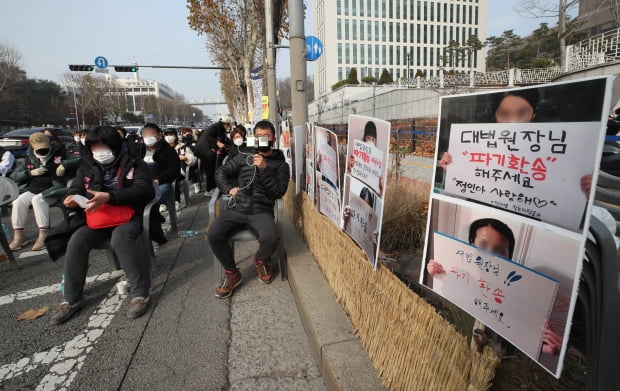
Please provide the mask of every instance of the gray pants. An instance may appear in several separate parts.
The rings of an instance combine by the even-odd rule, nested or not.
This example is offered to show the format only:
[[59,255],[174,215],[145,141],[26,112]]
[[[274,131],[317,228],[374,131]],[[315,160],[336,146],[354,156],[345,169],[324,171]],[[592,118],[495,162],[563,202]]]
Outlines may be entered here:
[[127,223],[113,228],[94,230],[85,225],[74,232],[68,243],[65,257],[64,270],[64,300],[73,305],[82,298],[88,267],[90,251],[107,239],[111,239],[111,245],[117,255],[120,264],[125,273],[131,288],[131,297],[148,297],[151,287],[151,278],[149,254],[144,253],[138,238],[142,231],[142,218],[137,216]]
[[249,230],[258,238],[259,246],[255,259],[265,261],[269,260],[270,258],[277,249],[279,241],[278,233],[273,214],[269,213],[265,213],[250,215],[245,214],[232,209],[225,209],[213,222],[208,232],[208,240],[215,257],[219,260],[225,270],[232,271],[236,270],[236,263],[233,256],[233,250],[229,243],[229,238],[235,233],[245,229]]

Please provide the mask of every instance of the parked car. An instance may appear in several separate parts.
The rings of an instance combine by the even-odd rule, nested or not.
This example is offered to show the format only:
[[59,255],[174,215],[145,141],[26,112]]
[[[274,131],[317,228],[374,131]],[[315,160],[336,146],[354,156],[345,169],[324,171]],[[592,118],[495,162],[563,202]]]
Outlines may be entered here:
[[[26,152],[29,145],[29,136],[33,133],[42,131],[49,128],[43,127],[34,127],[32,128],[23,128],[17,129],[7,132],[0,137],[0,146],[1,146],[10,151],[17,157],[23,156]],[[55,128],[51,128],[60,140],[64,143],[71,142],[72,140],[72,131],[67,129]]]

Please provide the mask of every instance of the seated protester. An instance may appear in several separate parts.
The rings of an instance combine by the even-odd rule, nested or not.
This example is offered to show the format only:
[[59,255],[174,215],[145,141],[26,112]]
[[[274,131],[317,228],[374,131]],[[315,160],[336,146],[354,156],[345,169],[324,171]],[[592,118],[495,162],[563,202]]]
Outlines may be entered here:
[[81,157],[84,153],[86,149],[83,143],[82,142],[81,133],[83,133],[79,131],[76,131],[72,132],[73,141],[70,143],[66,145],[67,151],[77,157]]
[[176,181],[177,184],[175,198],[175,206],[177,210],[181,210],[180,198],[181,188],[185,173],[188,167],[195,166],[197,165],[197,158],[189,147],[179,141],[178,137],[177,130],[173,128],[169,128],[163,132],[165,141],[172,147],[174,148],[180,161],[180,169],[179,176]]
[[207,235],[213,252],[225,270],[225,277],[216,290],[216,298],[227,298],[241,282],[241,273],[237,268],[233,255],[233,251],[228,241],[231,235],[243,229],[249,229],[258,237],[259,247],[255,259],[259,281],[265,284],[270,284],[273,275],[268,265],[268,261],[277,248],[279,239],[273,212],[275,201],[285,194],[289,180],[289,169],[282,152],[272,148],[276,128],[268,121],[260,121],[255,125],[254,134],[258,137],[269,137],[269,146],[260,148],[256,154],[240,152],[216,170],[216,182],[222,194],[229,194],[232,198],[222,212],[212,223]]
[[200,175],[198,163],[198,157],[194,151],[196,143],[196,138],[194,135],[192,128],[184,127],[181,131],[181,141],[192,153],[196,158],[196,164],[192,165],[189,165],[187,172],[188,176],[188,180],[193,186],[194,193],[196,194],[200,193]]
[[159,186],[161,192],[160,207],[160,211],[166,211],[166,200],[170,197],[172,190],[172,182],[176,180],[180,172],[180,161],[175,149],[162,140],[162,131],[159,126],[153,123],[148,123],[143,127],[142,132],[145,148],[141,148],[141,156],[153,173],[154,180]]
[[243,150],[243,147],[246,141],[246,129],[240,125],[236,125],[230,133],[230,138],[232,142],[233,146],[229,149],[229,159]]
[[[90,251],[109,239],[130,284],[132,297],[127,314],[131,318],[136,318],[144,314],[148,308],[151,285],[151,275],[149,254],[145,252],[138,241],[143,225],[142,219],[144,207],[154,196],[152,177],[147,165],[140,159],[134,159],[129,156],[126,146],[117,132],[110,125],[93,128],[86,140],[86,146],[92,152],[83,158],[74,181],[62,203],[67,208],[81,210],[79,204],[74,198],[78,195],[88,198],[85,209],[86,223],[73,232],[67,244],[64,267],[64,299],[50,319],[50,323],[55,325],[63,323],[73,316],[85,303],[83,292],[88,269]],[[105,213],[119,214],[118,206],[130,206],[133,216],[129,213],[125,222],[116,221],[106,223]],[[103,224],[113,224],[108,228],[91,228],[93,215]]]
[[0,146],[0,175],[6,176],[13,170],[15,161],[15,157],[12,152]]
[[68,153],[64,147],[57,143],[51,142],[43,132],[35,132],[28,137],[30,145],[23,160],[20,160],[14,171],[8,176],[19,185],[21,193],[13,203],[11,220],[14,232],[14,236],[9,246],[12,251],[20,250],[26,242],[23,230],[27,219],[29,206],[32,205],[36,222],[39,229],[39,235],[33,246],[31,251],[39,251],[45,248],[45,240],[49,227],[49,205],[54,203],[66,195],[67,189],[66,185],[69,178],[66,174],[75,169],[79,163],[79,159]]

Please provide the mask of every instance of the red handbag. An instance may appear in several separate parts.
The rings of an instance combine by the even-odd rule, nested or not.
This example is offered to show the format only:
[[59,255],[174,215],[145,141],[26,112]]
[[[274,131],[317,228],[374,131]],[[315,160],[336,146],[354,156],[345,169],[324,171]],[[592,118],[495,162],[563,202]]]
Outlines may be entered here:
[[[101,229],[115,227],[129,222],[135,214],[135,210],[133,206],[129,205],[117,205],[103,204],[98,209],[93,212],[85,212],[87,226],[92,229]],[[118,169],[118,188],[121,188],[120,166]]]

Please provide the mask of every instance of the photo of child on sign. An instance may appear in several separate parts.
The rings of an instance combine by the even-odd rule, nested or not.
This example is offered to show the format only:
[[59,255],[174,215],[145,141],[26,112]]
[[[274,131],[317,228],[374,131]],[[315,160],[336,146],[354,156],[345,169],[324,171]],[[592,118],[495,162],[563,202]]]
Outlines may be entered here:
[[[442,120],[438,145],[438,167],[435,178],[435,188],[440,192],[479,202],[537,220],[547,222],[577,232],[583,232],[583,219],[590,192],[594,163],[591,157],[596,155],[598,144],[591,139],[601,130],[602,98],[600,92],[605,81],[597,80],[517,89],[500,92],[446,98],[442,100]],[[557,100],[568,97],[579,102],[569,102],[559,106]],[[564,184],[573,184],[574,192],[564,192]],[[582,94],[584,87],[588,92]]]
[[[536,225],[517,220],[513,215],[460,200],[453,201],[439,195],[432,203],[425,264],[421,274],[423,284],[460,306],[552,372],[556,371],[564,339],[567,335],[568,309],[574,283],[574,273],[578,260],[575,255],[579,250],[579,240],[553,232]],[[483,297],[470,296],[454,283],[456,274],[463,273],[463,266],[468,266],[467,276],[474,295],[479,293],[479,278],[491,281],[489,277],[497,279],[504,295],[508,292],[503,279],[507,276],[498,271],[510,267],[524,277],[520,283],[511,285],[514,290],[517,285],[528,287],[512,296],[510,301],[503,299],[501,305],[495,302],[495,307],[501,311],[495,314],[475,304]],[[473,257],[464,265],[460,256],[445,255],[449,247],[472,254],[478,249],[490,255],[491,262],[478,261]],[[493,299],[493,291],[488,291],[488,296]],[[527,279],[534,285],[524,284]],[[501,319],[494,318],[501,314]]]
[[390,122],[362,116],[350,115],[348,132],[346,160],[346,168],[344,177],[342,217],[340,226],[364,251],[376,269],[378,259],[380,238],[380,231],[383,212],[383,197],[385,193],[385,183],[387,176],[387,161],[389,154]]

